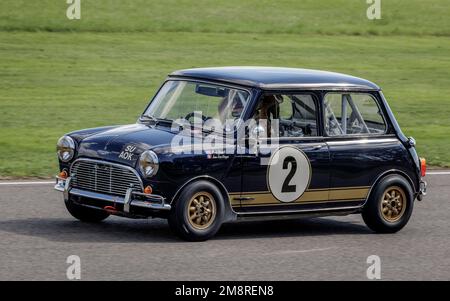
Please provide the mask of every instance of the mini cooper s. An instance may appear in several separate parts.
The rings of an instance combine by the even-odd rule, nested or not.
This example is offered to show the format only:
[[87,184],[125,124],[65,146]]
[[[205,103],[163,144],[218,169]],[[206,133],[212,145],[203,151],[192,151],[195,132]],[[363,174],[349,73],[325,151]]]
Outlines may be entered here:
[[112,215],[134,218],[158,217],[167,219],[172,230],[183,239],[193,241],[206,240],[215,235],[223,223],[239,220],[295,218],[306,216],[361,214],[367,226],[375,232],[392,233],[404,227],[410,218],[415,200],[421,200],[426,193],[425,171],[426,163],[416,152],[414,139],[403,134],[380,88],[370,81],[338,73],[303,69],[260,67],[220,67],[180,70],[170,74],[150,102],[135,124],[94,128],[71,132],[60,138],[57,145],[60,172],[56,178],[55,189],[62,192],[67,210],[77,219],[87,222],[99,222]]

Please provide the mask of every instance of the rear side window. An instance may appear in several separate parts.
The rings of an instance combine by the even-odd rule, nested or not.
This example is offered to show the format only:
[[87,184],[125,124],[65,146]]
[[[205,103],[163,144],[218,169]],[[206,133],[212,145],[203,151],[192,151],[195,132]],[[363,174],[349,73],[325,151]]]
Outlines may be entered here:
[[386,125],[381,111],[375,98],[370,93],[327,93],[324,100],[325,108],[325,130],[329,136],[351,135],[366,134],[383,134],[386,130]]

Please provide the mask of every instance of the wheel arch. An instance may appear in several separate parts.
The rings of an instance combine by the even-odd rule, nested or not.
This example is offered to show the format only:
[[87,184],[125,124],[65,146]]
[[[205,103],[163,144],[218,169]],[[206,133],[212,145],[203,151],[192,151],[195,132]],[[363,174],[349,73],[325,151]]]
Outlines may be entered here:
[[222,195],[224,201],[224,205],[225,209],[223,222],[233,221],[233,220],[237,219],[237,215],[235,211],[231,207],[230,197],[228,191],[224,185],[217,179],[211,176],[207,175],[201,175],[190,179],[183,184],[176,192],[172,198],[170,205],[174,204],[176,202],[184,188],[191,184],[195,182],[204,180],[211,183],[217,187]]
[[415,188],[414,183],[410,177],[403,171],[396,169],[392,169],[384,172],[380,174],[372,185],[367,195],[366,199],[364,203],[361,207],[364,207],[367,203],[371,196],[374,191],[375,187],[385,178],[392,175],[396,175],[401,177],[405,179],[410,186],[411,190],[413,194],[412,196],[414,202],[415,194]]

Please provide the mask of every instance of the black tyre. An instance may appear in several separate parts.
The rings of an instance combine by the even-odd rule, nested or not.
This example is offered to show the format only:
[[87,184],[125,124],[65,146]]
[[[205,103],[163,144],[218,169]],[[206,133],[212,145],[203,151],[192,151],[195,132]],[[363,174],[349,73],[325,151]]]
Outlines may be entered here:
[[381,180],[374,189],[369,197],[368,201],[364,207],[362,213],[363,220],[369,228],[376,232],[383,233],[395,233],[404,227],[410,219],[413,209],[413,193],[409,182],[403,177],[396,175],[390,175]]
[[170,227],[178,236],[185,240],[192,241],[204,241],[214,236],[221,226],[224,214],[224,203],[223,196],[215,185],[207,181],[197,181],[184,188],[174,205],[168,219]]
[[99,222],[107,218],[109,215],[106,211],[84,207],[75,203],[71,200],[66,200],[65,203],[67,209],[72,216],[79,220],[84,222],[88,222],[92,223]]

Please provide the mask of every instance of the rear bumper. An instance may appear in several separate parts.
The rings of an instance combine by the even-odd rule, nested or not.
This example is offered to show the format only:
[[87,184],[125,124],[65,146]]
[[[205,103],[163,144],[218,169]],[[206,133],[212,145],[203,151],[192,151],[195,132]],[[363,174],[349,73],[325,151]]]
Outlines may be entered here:
[[[125,213],[129,213],[133,211],[133,209],[149,209],[155,211],[168,211],[171,209],[171,205],[165,202],[165,198],[159,195],[151,194],[146,194],[141,192],[135,191],[131,188],[127,190],[125,197],[111,195],[79,189],[70,186],[71,178],[64,179],[56,176],[56,183],[54,187],[57,191],[62,192],[65,200],[69,200],[70,196],[75,196],[92,200],[95,202],[90,202],[89,206],[104,209],[105,205],[120,209]],[[95,200],[99,201],[96,205]]]
[[419,192],[417,198],[417,200],[422,201],[424,196],[426,195],[427,191],[427,182],[423,180],[421,180],[419,186]]

